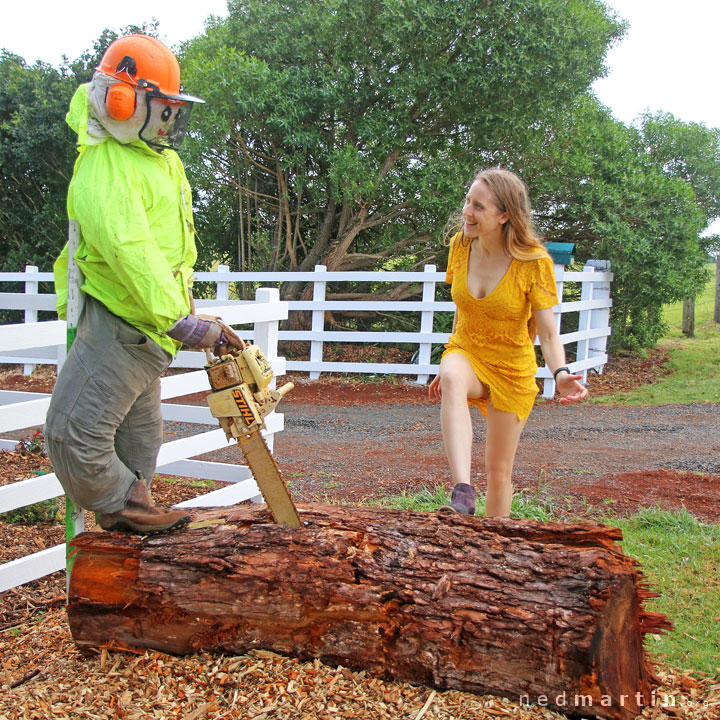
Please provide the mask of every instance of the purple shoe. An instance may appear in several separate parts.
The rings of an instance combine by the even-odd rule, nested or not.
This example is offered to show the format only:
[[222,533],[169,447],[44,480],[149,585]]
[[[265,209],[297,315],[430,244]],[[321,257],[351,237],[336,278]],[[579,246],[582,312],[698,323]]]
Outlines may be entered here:
[[456,512],[462,514],[475,516],[475,490],[472,485],[465,483],[458,483],[453,489],[451,501],[450,505],[442,505],[439,509],[443,511],[447,511]]

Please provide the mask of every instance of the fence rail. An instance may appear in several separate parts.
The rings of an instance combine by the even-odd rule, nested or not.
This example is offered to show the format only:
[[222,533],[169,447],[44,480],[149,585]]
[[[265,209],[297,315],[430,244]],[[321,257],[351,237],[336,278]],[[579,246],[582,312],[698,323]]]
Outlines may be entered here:
[[[311,330],[279,330],[279,341],[301,341],[310,343],[309,360],[288,359],[287,371],[308,373],[311,380],[324,373],[397,374],[415,376],[418,383],[425,383],[437,370],[437,364],[432,361],[432,347],[444,344],[450,333],[433,332],[437,316],[454,312],[454,303],[436,300],[437,285],[444,283],[445,275],[433,265],[426,265],[423,271],[401,272],[330,272],[319,264],[313,272],[232,272],[224,265],[216,271],[195,273],[196,283],[210,283],[215,289],[215,299],[196,301],[199,309],[220,302],[227,306],[244,305],[245,301],[234,299],[236,283],[249,283],[254,287],[263,283],[277,284],[282,295],[283,284],[301,282],[312,283],[312,300],[288,300],[288,312],[303,311],[311,314]],[[563,345],[575,344],[575,359],[570,365],[571,369],[584,375],[591,369],[601,370],[607,361],[606,346],[610,332],[609,321],[611,272],[607,261],[591,261],[580,271],[567,271],[563,265],[555,265],[558,296],[563,299],[565,285],[580,284],[580,300],[561,301],[554,309],[556,323]],[[381,332],[337,330],[326,327],[326,313],[349,311],[388,313],[415,313],[419,315],[418,329],[414,331],[393,331]],[[339,362],[327,358],[327,343],[409,344],[418,346],[412,362],[400,363],[370,362]],[[23,309],[27,312],[54,309],[55,295],[37,293],[37,283],[52,281],[52,273],[42,273],[30,266],[24,272],[0,273],[0,282],[25,283],[25,293],[0,293],[0,309]],[[418,283],[419,300],[398,300],[336,299],[328,298],[328,284],[357,283]],[[55,345],[47,339],[21,355],[13,348],[0,348],[0,363],[23,363],[27,373],[35,363],[61,363],[64,356],[64,338]],[[173,367],[201,367],[204,361],[195,353],[179,352]],[[547,367],[540,367],[536,376],[543,381],[543,396],[550,397],[555,393],[555,384]],[[578,312],[578,327],[564,333],[562,316]],[[252,330],[244,334],[251,339]]]
[[[190,436],[164,443],[159,452],[157,470],[161,473],[224,482],[226,486],[179,504],[183,506],[215,506],[232,504],[246,500],[260,501],[261,494],[247,466],[196,460],[191,458],[228,446],[223,429],[202,429]],[[262,347],[271,363],[276,377],[286,373],[285,359],[277,356],[278,324],[289,315],[287,303],[279,301],[279,292],[274,289],[258,289],[255,301],[241,306],[215,303],[209,310],[222,316],[229,324],[252,323],[255,342]],[[0,433],[7,434],[43,425],[50,400],[48,394],[0,391]],[[66,545],[62,544],[0,565],[0,592],[4,591],[64,568],[66,560]],[[33,322],[22,325],[0,325],[0,347],[12,352],[27,350],[28,342],[37,347],[55,347],[65,340],[65,321]],[[63,496],[63,489],[53,472],[0,487],[0,513],[9,512],[29,505]],[[205,370],[199,370],[161,378],[161,397],[163,401],[210,389]],[[207,426],[219,425],[207,408],[162,402],[163,419]],[[274,434],[284,429],[283,414],[273,413],[266,418],[268,446],[272,447]],[[19,439],[0,439],[0,449],[13,449]],[[205,364],[205,353],[195,352],[201,364]]]

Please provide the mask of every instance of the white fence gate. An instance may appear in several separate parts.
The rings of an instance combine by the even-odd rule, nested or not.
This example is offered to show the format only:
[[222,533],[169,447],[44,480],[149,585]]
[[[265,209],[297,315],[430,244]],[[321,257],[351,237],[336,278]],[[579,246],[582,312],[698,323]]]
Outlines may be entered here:
[[[158,473],[225,482],[227,486],[179,504],[184,507],[229,505],[246,500],[261,501],[261,495],[249,469],[245,466],[190,459],[229,445],[224,432],[219,428],[162,444],[158,459]],[[277,377],[286,373],[284,358],[277,357],[277,346],[279,321],[288,318],[288,305],[280,300],[276,289],[258,289],[255,302],[228,305],[215,303],[205,309],[234,325],[253,325],[253,332],[240,331],[246,338],[250,333],[267,355]],[[38,362],[36,352],[49,347],[54,352],[64,345],[66,333],[64,321],[30,322],[24,324],[0,326],[0,349]],[[43,424],[50,399],[49,395],[34,393],[22,393],[0,390],[0,434],[14,433]],[[62,544],[0,565],[0,592],[4,591],[64,568],[66,560],[66,546]],[[63,489],[54,474],[45,474],[0,487],[0,514],[63,495]],[[205,370],[199,370],[161,378],[161,399],[166,400],[210,389]],[[162,402],[162,413],[165,420],[204,425],[219,425],[207,407]],[[273,435],[283,429],[284,417],[279,413],[273,413],[266,418],[268,446],[272,447]],[[0,449],[13,449],[19,439],[0,439]],[[204,352],[192,352],[197,359],[196,365],[201,366],[206,362]],[[33,310],[44,309],[43,304],[50,295],[45,295]],[[32,348],[33,355],[29,355],[28,348]]]

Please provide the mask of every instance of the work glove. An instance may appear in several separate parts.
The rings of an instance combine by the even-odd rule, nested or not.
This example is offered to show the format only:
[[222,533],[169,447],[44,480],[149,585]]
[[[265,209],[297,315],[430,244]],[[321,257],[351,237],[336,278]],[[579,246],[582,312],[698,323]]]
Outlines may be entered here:
[[191,349],[212,349],[219,356],[226,353],[230,346],[243,350],[246,343],[227,325],[218,317],[206,315],[198,315],[190,314],[179,319],[166,333],[170,337]]

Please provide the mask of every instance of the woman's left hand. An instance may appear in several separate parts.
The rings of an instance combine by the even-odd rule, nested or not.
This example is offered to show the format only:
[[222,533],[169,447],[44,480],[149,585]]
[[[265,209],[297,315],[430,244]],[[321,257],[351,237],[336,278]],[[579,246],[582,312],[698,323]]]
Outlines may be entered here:
[[442,397],[441,388],[441,380],[439,374],[434,377],[431,383],[428,390],[428,396],[430,400],[436,400],[441,401]]
[[582,375],[561,373],[556,380],[557,389],[560,395],[560,403],[565,404],[582,401],[588,394],[587,388],[581,384]]

